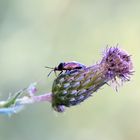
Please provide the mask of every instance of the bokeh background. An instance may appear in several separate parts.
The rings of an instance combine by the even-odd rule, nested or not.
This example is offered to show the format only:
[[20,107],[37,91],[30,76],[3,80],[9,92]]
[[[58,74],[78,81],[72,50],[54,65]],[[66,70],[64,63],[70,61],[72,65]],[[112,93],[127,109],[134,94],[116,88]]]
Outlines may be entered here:
[[61,114],[54,112],[48,102],[31,105],[18,114],[11,117],[5,116],[0,116],[0,140],[45,140],[99,140],[140,140],[140,90],[139,85],[140,81],[139,77],[140,63],[139,65],[140,53],[140,0],[0,0],[0,99],[2,100],[7,98],[9,93],[13,93],[20,89],[25,87],[36,80],[41,79],[39,86],[39,93],[48,92],[51,90],[52,83],[55,76],[53,73],[48,79],[47,75],[50,70],[44,68],[44,66],[57,66],[60,62],[73,60],[78,61],[86,65],[90,65],[100,60],[102,52],[106,45],[113,46],[118,44],[132,55],[134,65],[135,73],[130,82],[126,83],[120,88],[118,94],[110,86],[105,86],[95,94],[95,96],[87,100],[78,106],[67,109],[65,113]]

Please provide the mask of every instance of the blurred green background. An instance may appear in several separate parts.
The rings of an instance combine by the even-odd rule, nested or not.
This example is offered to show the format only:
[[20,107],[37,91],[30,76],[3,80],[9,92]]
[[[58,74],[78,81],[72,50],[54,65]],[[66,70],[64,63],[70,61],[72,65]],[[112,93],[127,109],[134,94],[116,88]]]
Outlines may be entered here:
[[13,116],[10,118],[6,116],[0,116],[0,140],[37,140],[41,139],[52,140],[122,140],[140,140],[140,110],[139,75],[140,66],[139,62],[140,56],[140,0],[55,0],[0,0],[0,99],[6,99],[10,93],[13,93],[20,89],[41,78],[42,80],[39,86],[39,93],[48,92],[51,90],[52,83],[55,76],[53,73],[48,79],[47,75],[50,70],[44,68],[44,66],[57,66],[60,62],[73,60],[78,61],[87,65],[90,65],[98,61],[101,57],[102,52],[107,44],[111,46],[119,43],[120,46],[131,54],[136,72],[131,81],[125,84],[120,88],[118,94],[110,87],[106,86],[97,92],[94,97],[90,98],[78,106],[67,109],[65,113],[61,114],[54,112],[49,103],[41,103],[29,106],[18,114]]

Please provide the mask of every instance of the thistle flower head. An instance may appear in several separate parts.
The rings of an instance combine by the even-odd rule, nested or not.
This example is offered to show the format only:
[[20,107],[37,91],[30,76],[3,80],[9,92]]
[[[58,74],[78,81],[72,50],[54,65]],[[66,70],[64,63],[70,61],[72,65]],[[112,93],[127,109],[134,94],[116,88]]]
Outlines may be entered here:
[[116,77],[120,78],[123,81],[128,81],[130,80],[130,76],[132,73],[132,63],[130,57],[131,56],[117,47],[110,47],[112,48],[107,48],[100,62],[94,65],[87,67],[79,69],[74,69],[61,74],[55,79],[52,88],[52,106],[55,110],[59,112],[63,112],[66,106],[67,107],[74,106],[82,102],[92,95],[92,94],[105,84],[109,82],[109,81],[116,80]]
[[123,81],[129,81],[130,79],[130,74],[131,76],[133,72],[132,69],[133,69],[132,62],[130,58],[130,55],[128,54],[124,51],[117,47],[110,47],[112,48],[107,48],[104,53],[104,55],[101,61],[102,68],[103,67],[104,67],[105,73],[107,78],[111,80],[111,79],[115,79],[117,77],[121,79]]

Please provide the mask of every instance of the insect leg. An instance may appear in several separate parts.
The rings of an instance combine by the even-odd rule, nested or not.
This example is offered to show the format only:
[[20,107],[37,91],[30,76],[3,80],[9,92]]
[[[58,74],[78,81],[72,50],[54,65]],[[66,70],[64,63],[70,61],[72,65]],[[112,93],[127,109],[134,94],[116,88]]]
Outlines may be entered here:
[[51,70],[48,75],[49,78],[50,74],[55,70]]
[[63,71],[62,71],[58,74],[61,75]]
[[54,71],[56,78],[57,76],[56,70],[55,69]]

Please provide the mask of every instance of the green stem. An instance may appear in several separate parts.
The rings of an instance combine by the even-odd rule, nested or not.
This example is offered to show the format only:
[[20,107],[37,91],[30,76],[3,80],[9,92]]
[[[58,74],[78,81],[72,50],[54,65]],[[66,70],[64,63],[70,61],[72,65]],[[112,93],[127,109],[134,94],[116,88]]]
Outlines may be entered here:
[[15,97],[13,97],[7,101],[2,105],[1,104],[0,108],[5,108],[3,107],[7,108],[10,107],[10,106],[15,104],[17,98],[22,94],[25,89],[23,90],[21,90],[17,92],[14,96]]

